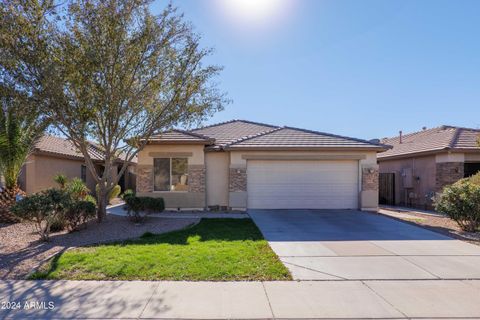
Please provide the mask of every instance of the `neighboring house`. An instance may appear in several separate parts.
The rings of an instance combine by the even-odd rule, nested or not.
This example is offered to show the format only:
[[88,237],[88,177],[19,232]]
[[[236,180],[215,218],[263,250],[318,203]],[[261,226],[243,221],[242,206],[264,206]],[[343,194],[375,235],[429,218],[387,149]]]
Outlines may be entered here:
[[281,127],[241,120],[234,120],[189,131],[175,130],[159,134],[151,138],[146,146],[138,155],[137,180],[137,194],[143,196],[164,197],[167,208],[185,209],[228,208],[244,210],[248,208],[267,209],[305,208],[318,209],[353,209],[376,210],[378,206],[378,177],[377,152],[384,151],[387,147],[379,143],[290,127]]
[[[38,192],[58,185],[52,179],[59,173],[63,173],[70,179],[76,177],[81,178],[86,184],[89,189],[94,193],[96,184],[92,175],[86,165],[82,153],[75,147],[71,141],[60,137],[49,135],[45,135],[37,142],[33,151],[23,168],[19,181],[21,189],[28,194]],[[125,175],[121,178],[119,183],[123,190],[127,188],[135,189],[135,171],[136,163],[131,163]],[[89,150],[92,159],[98,168],[98,170],[102,170],[103,156],[101,149],[92,143]],[[118,172],[119,166],[123,161],[117,160],[118,165],[112,169],[115,176]]]
[[445,186],[454,183],[460,179],[474,174],[480,170],[480,148],[478,144],[479,130],[450,126],[442,126],[436,128],[428,129],[408,134],[402,134],[396,137],[382,139],[382,143],[390,144],[393,148],[377,155],[380,169],[380,202],[387,204],[404,205],[430,209],[433,205],[432,197]]

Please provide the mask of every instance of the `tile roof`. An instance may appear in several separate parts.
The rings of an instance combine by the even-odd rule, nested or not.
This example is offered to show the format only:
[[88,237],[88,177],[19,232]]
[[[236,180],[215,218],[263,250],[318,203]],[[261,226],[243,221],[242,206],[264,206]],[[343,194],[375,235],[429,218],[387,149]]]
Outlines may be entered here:
[[319,132],[289,127],[283,127],[243,120],[233,120],[216,124],[188,131],[176,130],[170,131],[154,137],[149,140],[159,143],[165,143],[178,142],[187,143],[191,141],[197,141],[205,143],[208,149],[218,150],[225,149],[252,148],[316,148],[320,147],[327,148],[347,148],[351,147],[360,148],[374,148],[378,150],[384,150],[389,147],[375,142],[374,142]]
[[[83,155],[74,145],[70,140],[56,136],[50,135],[43,135],[37,142],[34,148],[34,152],[48,153],[48,154],[64,156],[73,158],[84,159]],[[104,155],[102,151],[100,146],[92,142],[89,146],[89,153],[92,160],[100,161],[104,159]],[[119,158],[125,159],[124,154]],[[131,161],[136,163],[136,158]]]
[[216,124],[193,130],[191,132],[204,135],[215,139],[215,145],[218,147],[223,147],[242,138],[245,138],[263,133],[279,128],[276,126],[243,120],[232,120],[230,121]]
[[181,142],[195,143],[199,143],[212,144],[214,139],[205,136],[197,133],[176,129],[174,129],[169,131],[157,134],[153,136],[149,140],[149,142],[176,143]]
[[480,150],[480,148],[477,143],[480,134],[480,130],[459,127],[443,126],[402,135],[402,144],[399,137],[385,138],[381,140],[382,143],[393,146],[391,149],[378,154],[378,159],[385,158],[403,156],[411,154],[441,151],[445,150],[466,149]]
[[387,147],[378,143],[352,138],[315,131],[289,127],[280,127],[269,132],[248,138],[236,141],[227,146],[228,149],[247,148],[346,148],[350,147],[361,148],[375,148],[386,149]]

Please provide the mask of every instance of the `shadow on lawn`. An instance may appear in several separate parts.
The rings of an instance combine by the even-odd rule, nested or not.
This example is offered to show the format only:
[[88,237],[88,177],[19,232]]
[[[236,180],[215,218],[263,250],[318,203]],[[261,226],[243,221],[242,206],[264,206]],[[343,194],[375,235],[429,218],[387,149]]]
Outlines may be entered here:
[[240,241],[249,240],[256,241],[264,239],[258,228],[251,219],[202,219],[200,223],[182,230],[174,231],[168,233],[157,235],[149,233],[144,234],[140,239],[130,240],[114,243],[119,245],[140,244],[160,244],[189,245],[189,240],[193,237],[198,237],[198,240],[203,242],[208,241]]

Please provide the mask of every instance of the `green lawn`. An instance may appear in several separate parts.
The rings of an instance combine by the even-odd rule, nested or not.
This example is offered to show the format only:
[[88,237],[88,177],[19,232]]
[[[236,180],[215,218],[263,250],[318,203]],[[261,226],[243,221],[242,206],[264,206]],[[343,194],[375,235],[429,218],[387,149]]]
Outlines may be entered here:
[[43,266],[30,278],[37,279],[105,280],[189,280],[193,281],[206,280],[222,281],[235,280],[291,280],[290,274],[263,238],[255,224],[249,219],[203,219],[199,224],[187,229],[159,235],[146,234],[140,239],[117,243],[74,249],[57,256]]

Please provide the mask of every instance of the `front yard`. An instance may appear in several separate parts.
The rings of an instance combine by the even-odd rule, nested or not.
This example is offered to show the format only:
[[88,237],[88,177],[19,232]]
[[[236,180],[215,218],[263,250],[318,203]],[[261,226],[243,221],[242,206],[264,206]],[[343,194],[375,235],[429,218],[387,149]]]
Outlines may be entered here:
[[202,280],[225,281],[252,280],[291,280],[290,274],[263,238],[259,230],[250,219],[202,219],[199,224],[189,228],[160,235],[146,234],[139,239],[69,250],[57,256],[44,265],[30,278],[39,279],[105,280],[185,280],[198,281]]

